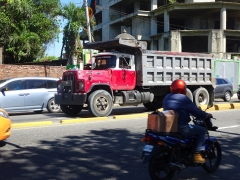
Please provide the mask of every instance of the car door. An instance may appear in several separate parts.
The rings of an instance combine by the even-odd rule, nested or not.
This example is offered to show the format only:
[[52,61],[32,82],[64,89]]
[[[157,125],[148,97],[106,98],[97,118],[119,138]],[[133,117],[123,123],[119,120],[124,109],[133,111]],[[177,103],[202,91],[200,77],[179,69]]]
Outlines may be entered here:
[[0,93],[0,100],[1,108],[5,109],[8,112],[19,111],[23,111],[24,109],[24,97],[25,95],[24,84],[22,80],[12,80],[8,82],[3,86],[1,87],[2,91]]
[[225,85],[222,79],[216,79],[216,84],[215,93],[215,97],[223,97],[224,95],[224,91],[226,84]]
[[27,79],[26,81],[25,79],[26,89],[26,93],[24,101],[24,105],[26,110],[40,110],[46,107],[47,104],[46,99],[47,92],[46,85],[46,80],[42,79]]

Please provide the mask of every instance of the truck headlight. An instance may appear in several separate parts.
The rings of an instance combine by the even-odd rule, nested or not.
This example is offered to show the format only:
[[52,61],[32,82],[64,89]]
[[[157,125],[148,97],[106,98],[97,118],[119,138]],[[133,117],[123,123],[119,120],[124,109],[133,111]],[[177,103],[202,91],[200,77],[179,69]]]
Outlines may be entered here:
[[62,90],[62,85],[60,84],[58,84],[57,87],[58,90]]
[[78,89],[80,90],[84,90],[84,81],[79,81],[78,84]]

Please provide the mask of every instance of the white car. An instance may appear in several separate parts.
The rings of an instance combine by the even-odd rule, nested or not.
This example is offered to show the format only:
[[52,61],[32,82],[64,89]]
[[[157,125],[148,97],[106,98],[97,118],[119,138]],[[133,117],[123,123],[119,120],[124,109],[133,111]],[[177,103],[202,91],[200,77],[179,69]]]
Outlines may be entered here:
[[22,77],[20,78],[13,78],[2,80],[0,80],[0,108],[4,109],[8,112],[20,112],[27,111],[42,112],[43,110],[47,110],[50,112],[60,112],[61,110],[59,105],[55,104],[54,95],[57,91],[56,85],[59,78],[39,77]]

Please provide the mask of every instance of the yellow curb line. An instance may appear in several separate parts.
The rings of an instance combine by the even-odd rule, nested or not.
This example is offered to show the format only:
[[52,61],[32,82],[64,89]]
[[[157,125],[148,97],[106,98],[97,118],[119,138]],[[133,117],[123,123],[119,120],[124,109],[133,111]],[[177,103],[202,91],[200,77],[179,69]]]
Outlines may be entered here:
[[51,125],[54,123],[51,121],[44,121],[40,122],[34,122],[20,123],[14,123],[10,126],[13,128],[29,127],[38,126],[42,126]]
[[[207,110],[208,111],[214,111],[225,110],[236,109],[240,109],[240,103],[231,103],[229,104],[217,104],[212,107],[208,109]],[[202,105],[204,106],[200,106],[198,107],[202,110],[206,110],[206,107],[207,109],[207,105]]]
[[140,117],[144,117],[148,115],[150,113],[140,113],[142,114],[137,114],[125,115],[121,115],[113,116],[113,119],[128,118],[134,117],[135,118]]
[[110,118],[106,117],[97,117],[95,118],[83,118],[73,119],[61,120],[60,123],[63,124],[75,123],[86,122],[90,122],[98,120],[107,120]]

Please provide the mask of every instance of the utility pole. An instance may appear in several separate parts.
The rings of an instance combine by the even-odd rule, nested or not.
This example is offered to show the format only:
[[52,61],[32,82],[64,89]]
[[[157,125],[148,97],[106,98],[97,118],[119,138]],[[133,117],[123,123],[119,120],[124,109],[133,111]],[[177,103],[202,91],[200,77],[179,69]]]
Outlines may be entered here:
[[[86,15],[87,19],[87,26],[88,34],[89,42],[91,43],[92,42],[91,37],[90,23],[89,16],[88,8],[88,4],[87,0],[85,0]],[[92,60],[92,49],[90,49],[90,55],[91,63],[93,63]]]

